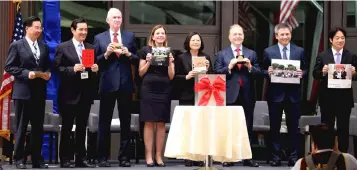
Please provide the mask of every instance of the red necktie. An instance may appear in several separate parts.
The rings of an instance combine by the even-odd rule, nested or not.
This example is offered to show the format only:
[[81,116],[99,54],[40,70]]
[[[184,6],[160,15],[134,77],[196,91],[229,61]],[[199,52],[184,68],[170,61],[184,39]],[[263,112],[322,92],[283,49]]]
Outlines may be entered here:
[[[240,76],[239,83],[240,87],[243,87],[243,82],[241,77]],[[237,52],[237,56],[240,56],[240,50],[238,47],[235,51]],[[242,65],[241,64],[237,64],[238,68],[238,70],[240,70]]]
[[[113,36],[114,37],[113,40],[114,43],[118,43],[119,42],[117,38],[118,34],[119,33],[114,33]],[[115,53],[119,56],[121,54],[117,52]]]

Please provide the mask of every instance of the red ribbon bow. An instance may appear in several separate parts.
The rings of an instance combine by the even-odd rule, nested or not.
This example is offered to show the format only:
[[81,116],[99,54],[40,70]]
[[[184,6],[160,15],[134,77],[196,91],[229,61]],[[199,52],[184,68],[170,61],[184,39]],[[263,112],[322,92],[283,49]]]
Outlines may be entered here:
[[202,78],[201,78],[198,83],[195,84],[195,91],[197,92],[206,91],[201,97],[199,100],[198,106],[207,106],[207,104],[208,104],[212,94],[212,92],[217,106],[223,106],[225,101],[224,100],[220,93],[222,92],[226,92],[226,83],[224,79],[220,76],[218,76],[213,80],[212,85],[208,77],[207,76]]

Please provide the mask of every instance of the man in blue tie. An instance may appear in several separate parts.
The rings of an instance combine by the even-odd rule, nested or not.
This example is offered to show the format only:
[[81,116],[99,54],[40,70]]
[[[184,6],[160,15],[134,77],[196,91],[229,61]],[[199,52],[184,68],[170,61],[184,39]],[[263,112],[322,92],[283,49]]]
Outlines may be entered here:
[[270,78],[273,72],[271,64],[272,59],[295,60],[300,61],[300,69],[297,70],[297,76],[300,78],[305,78],[307,74],[308,63],[305,57],[303,48],[296,46],[290,42],[292,29],[289,25],[282,23],[275,26],[275,36],[279,43],[265,49],[263,55],[264,59],[263,63],[264,67],[264,76],[269,79],[267,99],[269,110],[270,128],[272,147],[272,159],[271,166],[281,166],[280,134],[280,132],[283,110],[286,116],[286,120],[290,142],[290,155],[288,163],[289,166],[294,166],[297,159],[298,138],[298,124],[300,116],[301,104],[301,82],[298,84],[271,83]]
[[[88,28],[86,20],[82,18],[79,18],[72,21],[71,28],[73,38],[58,45],[55,55],[54,64],[54,69],[60,77],[60,82],[58,92],[58,96],[59,112],[62,118],[61,138],[60,145],[60,152],[61,166],[62,168],[85,167],[94,167],[94,165],[89,164],[86,160],[86,155],[85,140],[87,123],[91,106],[96,95],[96,84],[98,68],[98,64],[93,64],[92,66],[87,68],[82,65],[82,51],[85,49],[92,49],[94,52],[94,47],[85,41],[88,32]],[[74,119],[76,124],[75,133],[75,145],[71,145],[71,136]],[[73,151],[76,157],[75,164],[70,163],[73,156]]]
[[351,52],[344,48],[346,35],[346,31],[342,28],[337,28],[330,30],[328,37],[332,47],[324,51],[317,56],[315,66],[313,72],[314,79],[319,80],[319,102],[321,114],[321,122],[327,124],[329,128],[333,129],[335,124],[335,118],[337,121],[337,132],[339,147],[340,152],[347,152],[349,144],[349,128],[351,109],[354,106],[353,91],[352,87],[348,88],[340,89],[328,88],[328,70],[329,72],[328,64],[352,64],[352,81],[357,79],[355,68],[357,67],[357,56]]

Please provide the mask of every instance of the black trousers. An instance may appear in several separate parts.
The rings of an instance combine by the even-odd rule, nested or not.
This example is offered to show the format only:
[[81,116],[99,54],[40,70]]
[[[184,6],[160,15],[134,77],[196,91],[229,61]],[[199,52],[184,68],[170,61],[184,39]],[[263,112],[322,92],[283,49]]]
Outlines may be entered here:
[[286,121],[288,132],[290,147],[290,153],[289,160],[297,161],[297,151],[299,139],[299,133],[298,128],[299,120],[301,113],[301,108],[300,102],[291,102],[287,95],[282,102],[268,102],[269,109],[270,127],[270,131],[272,147],[272,159],[275,161],[281,161],[280,132],[282,117],[283,111],[285,111],[286,117]]
[[15,137],[14,159],[16,163],[25,163],[24,146],[26,133],[29,121],[31,125],[31,147],[32,163],[34,164],[38,163],[43,160],[41,153],[42,146],[43,130],[44,119],[45,109],[45,98],[41,99],[19,100],[14,100],[15,107],[16,121],[17,129]]
[[130,161],[130,132],[131,114],[130,109],[131,111],[132,99],[132,93],[122,92],[117,91],[108,93],[102,95],[100,101],[100,112],[99,116],[98,137],[97,147],[98,159],[100,161],[108,159],[110,152],[110,144],[111,138],[110,129],[113,113],[115,105],[116,101],[118,105],[118,110],[120,122],[120,130],[121,128],[120,137],[120,147],[118,160],[125,160]]
[[238,96],[235,102],[233,103],[227,103],[227,106],[234,106],[239,105],[243,107],[245,115],[247,129],[251,146],[252,146],[253,134],[253,123],[254,113],[255,101],[246,101],[244,94],[244,92],[243,87],[240,87],[240,91]]
[[328,128],[334,129],[335,121],[336,119],[337,121],[337,130],[338,142],[339,150],[346,153],[348,149],[349,145],[349,128],[350,120],[351,108],[349,107],[339,107],[335,105],[322,105],[324,104],[320,105],[321,117],[321,122],[326,124],[330,127]]
[[[90,110],[91,106],[91,102],[82,100],[80,100],[78,104],[63,104],[60,108],[60,112],[62,119],[61,139],[60,144],[60,157],[61,161],[68,161],[72,159],[75,152],[76,157],[76,161],[80,161],[86,158],[85,138],[86,134],[86,129]],[[72,130],[75,119],[76,130],[75,128],[75,144],[73,145],[71,141]]]

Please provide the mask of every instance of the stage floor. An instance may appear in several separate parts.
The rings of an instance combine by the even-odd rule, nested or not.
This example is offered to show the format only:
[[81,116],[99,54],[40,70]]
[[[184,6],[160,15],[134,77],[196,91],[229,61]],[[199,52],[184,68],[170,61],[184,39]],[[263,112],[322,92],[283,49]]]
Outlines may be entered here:
[[[100,167],[94,168],[80,168],[78,169],[85,170],[93,169],[100,170],[109,170],[113,169],[128,170],[160,170],[164,169],[173,170],[194,170],[200,168],[198,167],[185,167],[182,163],[174,162],[170,162],[166,163],[166,167],[164,168],[156,167],[150,168],[146,167],[146,166],[143,161],[139,161],[141,162],[138,164],[132,164],[132,167],[128,168],[126,168],[118,167],[118,164],[112,164],[112,167],[108,168],[98,168]],[[287,162],[283,162],[284,166],[280,167],[272,167],[268,164],[264,164],[264,162],[259,162],[261,166],[261,167],[257,168],[249,167],[245,167],[238,163],[233,167],[224,167],[224,169],[221,165],[217,164],[213,165],[217,168],[223,170],[250,170],[254,169],[265,170],[289,170],[293,167],[287,167]],[[59,168],[61,167],[57,164],[54,164],[50,165],[49,170],[62,170],[65,168]],[[4,170],[12,169],[16,169],[14,165],[11,166],[6,163],[3,166]],[[29,163],[28,168],[28,169],[32,169],[31,165]]]

